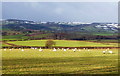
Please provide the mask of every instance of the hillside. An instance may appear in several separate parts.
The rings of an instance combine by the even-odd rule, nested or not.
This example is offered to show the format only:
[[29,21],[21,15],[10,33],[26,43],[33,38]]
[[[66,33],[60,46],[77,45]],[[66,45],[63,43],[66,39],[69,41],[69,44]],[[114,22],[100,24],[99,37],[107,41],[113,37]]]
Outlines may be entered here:
[[9,19],[1,21],[2,23],[2,30],[3,40],[13,39],[14,40],[31,39],[69,39],[76,40],[93,39],[114,39],[118,38],[117,33],[118,35],[119,26],[118,28],[117,23],[91,23],[87,24],[89,23],[83,23],[85,24],[81,23],[59,22],[37,22],[25,20]]

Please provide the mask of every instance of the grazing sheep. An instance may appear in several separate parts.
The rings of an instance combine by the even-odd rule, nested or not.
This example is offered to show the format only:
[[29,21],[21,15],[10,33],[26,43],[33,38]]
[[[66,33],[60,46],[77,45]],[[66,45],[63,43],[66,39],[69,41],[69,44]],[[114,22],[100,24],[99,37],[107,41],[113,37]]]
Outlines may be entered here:
[[69,50],[69,48],[66,49]]
[[90,51],[89,48],[88,51]]
[[76,48],[72,50],[74,51],[75,52],[76,52]]
[[81,51],[80,48],[79,51]]
[[23,51],[24,51],[24,49],[20,50]]
[[53,51],[57,51],[54,47]]
[[60,49],[61,48],[57,48],[58,52]]
[[113,52],[111,51],[107,51],[111,54],[113,54]]
[[39,49],[39,51],[44,51],[41,49]]
[[105,52],[107,51],[103,51],[103,54],[107,53]]
[[86,48],[83,48],[84,51]]
[[66,51],[66,49],[63,50]]

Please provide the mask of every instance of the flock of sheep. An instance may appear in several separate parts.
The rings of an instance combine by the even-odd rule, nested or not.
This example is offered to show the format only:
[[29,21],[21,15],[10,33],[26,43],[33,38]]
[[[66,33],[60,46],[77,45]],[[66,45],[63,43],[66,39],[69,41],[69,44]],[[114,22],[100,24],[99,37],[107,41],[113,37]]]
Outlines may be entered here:
[[109,50],[109,48],[107,49],[104,51],[103,50],[103,54],[104,54],[108,53],[113,54],[113,51]]
[[[73,52],[80,51],[82,50],[75,48],[71,50],[73,50]],[[56,48],[58,49],[54,48],[50,51],[56,51],[60,50],[60,48]],[[66,49],[62,48],[61,50],[66,51],[70,49],[68,48]],[[39,51],[43,51],[44,50],[40,48]],[[38,49],[36,48],[30,48],[33,49]],[[85,49],[85,48],[84,47],[84,49]],[[88,49],[88,51],[89,51],[89,50]]]
[[[112,52],[109,48],[103,51],[101,52],[104,54],[113,54],[113,50]],[[81,51],[81,49],[80,49],[75,48],[71,50],[74,52],[79,51]],[[34,49],[39,49],[38,50],[42,52],[44,50],[42,48],[38,48],[40,49],[36,48],[31,48],[31,49],[35,50]],[[56,51],[60,50],[60,48],[56,48],[58,49],[54,48],[50,51]],[[68,48],[66,49],[62,48],[61,50],[66,51],[70,49]],[[83,48],[83,50],[90,51],[89,49]],[[22,48],[18,48],[22,50],[20,51],[26,51]],[[6,51],[6,49],[2,49],[5,51]],[[9,49],[11,51],[14,49]]]

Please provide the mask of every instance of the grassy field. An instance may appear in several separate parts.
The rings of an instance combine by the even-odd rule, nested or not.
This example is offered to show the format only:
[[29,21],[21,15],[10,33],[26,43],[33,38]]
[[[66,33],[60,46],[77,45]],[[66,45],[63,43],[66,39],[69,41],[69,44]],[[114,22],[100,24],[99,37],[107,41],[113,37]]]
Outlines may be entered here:
[[99,40],[101,41],[95,40],[88,40],[91,41],[99,42],[102,43],[100,42],[107,43],[118,43],[120,41],[118,40]]
[[[104,43],[106,42],[102,43],[104,42],[97,42],[83,41],[69,40],[54,40],[56,44],[55,46],[60,47],[117,47],[118,45],[118,43],[113,43],[111,42],[107,43],[109,42]],[[44,47],[46,42],[46,40],[31,40],[27,41],[10,41],[7,43],[11,43],[16,45],[29,46],[39,46]]]
[[89,49],[89,52],[88,49],[81,49],[78,51],[74,52],[70,49],[66,51],[61,50],[53,51],[51,50],[53,49],[43,49],[43,51],[41,52],[37,50],[39,49],[24,49],[24,51],[21,51],[21,49],[13,49],[10,51],[9,49],[3,50],[2,48],[2,65],[3,63],[2,72],[4,74],[117,74],[118,72],[118,49],[109,49],[113,51],[113,54],[103,54],[102,51],[106,50],[104,49]]
[[2,43],[2,47],[6,46],[4,47],[9,46],[10,46],[10,45],[0,42],[1,45]]
[[2,43],[2,47],[6,46],[10,46],[10,45]]
[[28,39],[28,37],[23,35],[9,35],[7,36],[2,36],[2,40],[17,40]]

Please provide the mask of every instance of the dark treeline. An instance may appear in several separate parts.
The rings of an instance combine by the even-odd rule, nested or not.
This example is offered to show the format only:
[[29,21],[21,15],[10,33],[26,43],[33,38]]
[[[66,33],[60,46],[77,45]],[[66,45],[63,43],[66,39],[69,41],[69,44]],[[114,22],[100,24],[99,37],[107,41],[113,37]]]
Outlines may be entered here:
[[[120,36],[119,35],[105,36],[98,35],[86,34],[81,34],[77,33],[79,34],[72,32],[74,33],[70,32],[72,33],[62,32],[48,32],[50,33],[46,32],[38,31],[35,33],[31,33],[33,34],[28,33],[24,33],[23,37],[24,36],[27,36],[27,38],[23,39],[22,37],[17,40],[36,40],[47,39],[62,40],[96,40],[101,41],[99,40],[110,39],[108,40],[112,39],[116,39],[114,40],[120,39]],[[2,33],[3,36],[10,36],[11,34],[10,33],[8,34]],[[36,35],[46,35],[42,37],[36,37]],[[15,33],[13,34],[11,35],[13,36],[17,34],[20,35],[20,33]],[[13,41],[15,41],[14,39]]]

